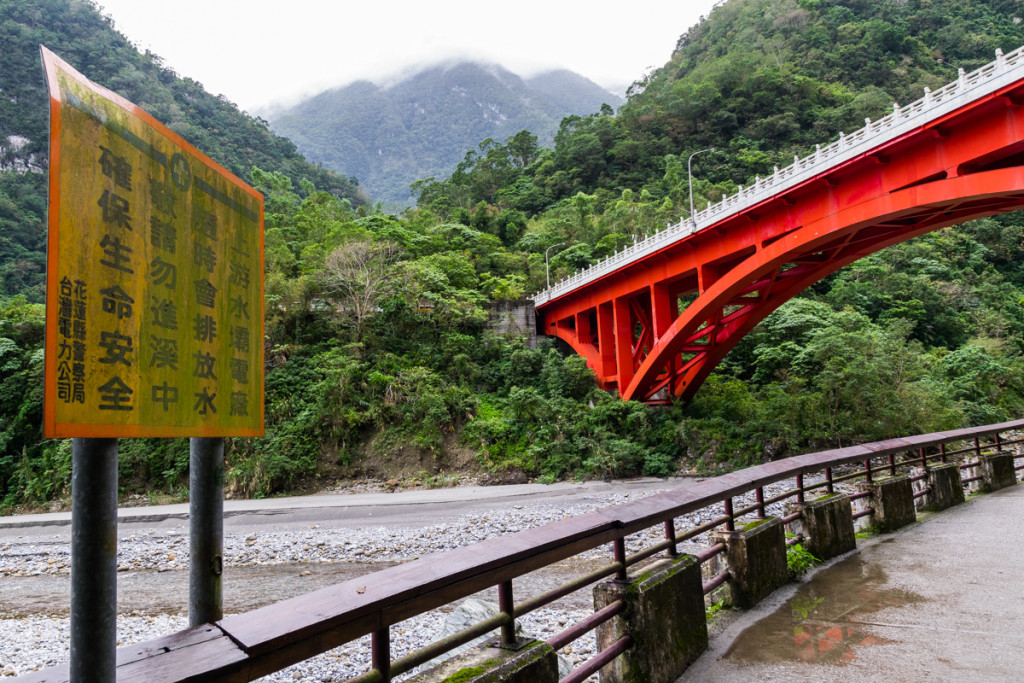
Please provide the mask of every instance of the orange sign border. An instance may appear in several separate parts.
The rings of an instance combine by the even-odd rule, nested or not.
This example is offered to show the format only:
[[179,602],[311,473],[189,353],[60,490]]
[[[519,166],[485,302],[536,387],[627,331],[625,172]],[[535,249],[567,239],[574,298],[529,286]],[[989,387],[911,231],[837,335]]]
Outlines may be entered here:
[[[57,259],[59,241],[60,193],[61,94],[57,74],[58,69],[84,87],[109,100],[132,116],[138,118],[200,161],[208,168],[259,202],[259,302],[265,301],[265,284],[263,275],[265,266],[263,195],[139,107],[118,94],[92,82],[45,46],[39,45],[49,90],[50,112],[48,227],[47,288],[45,326],[44,401],[43,433],[46,438],[61,437],[100,438],[119,437],[182,437],[263,436],[265,431],[265,385],[263,371],[257,374],[260,380],[258,395],[259,422],[257,427],[191,426],[56,422],[56,383],[57,313],[56,298],[59,287]],[[263,341],[264,322],[261,310],[260,320],[259,367],[265,366],[265,351]]]

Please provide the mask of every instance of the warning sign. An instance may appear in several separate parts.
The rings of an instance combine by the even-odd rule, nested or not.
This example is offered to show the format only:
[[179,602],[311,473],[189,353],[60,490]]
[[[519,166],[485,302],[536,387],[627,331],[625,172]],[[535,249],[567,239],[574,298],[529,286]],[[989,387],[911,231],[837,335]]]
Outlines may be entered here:
[[89,81],[45,48],[41,48],[51,96],[50,177],[44,432],[50,437],[207,436],[257,436],[263,434],[263,205],[261,195],[129,101]]

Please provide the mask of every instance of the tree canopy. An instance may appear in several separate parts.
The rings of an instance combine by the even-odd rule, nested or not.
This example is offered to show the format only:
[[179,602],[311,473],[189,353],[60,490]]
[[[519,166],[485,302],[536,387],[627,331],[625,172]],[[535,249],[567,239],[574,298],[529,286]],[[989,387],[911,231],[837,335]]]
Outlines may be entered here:
[[[448,178],[425,178],[414,184],[418,205],[399,214],[384,213],[289,163],[271,163],[223,149],[266,198],[266,438],[231,440],[227,455],[229,483],[239,493],[257,496],[314,485],[323,477],[347,475],[436,477],[443,471],[473,465],[497,478],[603,477],[719,470],[820,448],[1018,417],[1024,409],[1024,216],[1011,214],[947,228],[875,253],[826,278],[775,312],[736,345],[689,405],[658,407],[623,402],[597,388],[586,363],[549,338],[530,348],[522,337],[501,337],[488,324],[491,308],[543,288],[548,254],[552,278],[563,277],[619,249],[636,236],[676,221],[690,208],[685,159],[697,149],[718,148],[694,159],[694,195],[699,207],[839,134],[956,77],[954,65],[970,69],[1024,43],[1024,25],[1014,21],[1016,2],[1004,1],[729,0],[682,36],[670,61],[635,83],[622,110],[565,118],[550,148],[526,132],[477,143]],[[61,496],[68,478],[68,443],[41,440],[41,292],[44,203],[41,175],[21,169],[0,173],[0,503],[4,509]],[[181,492],[189,459],[182,441],[124,440],[120,451],[123,490]],[[97,73],[124,79],[129,96],[150,82],[178,82],[151,57],[127,58],[131,46],[109,36],[77,57]],[[69,0],[34,0],[0,8],[0,32],[55,31],[84,11],[101,28],[90,5]],[[198,85],[186,83],[150,96],[172,116],[193,106],[173,97],[176,87],[199,97]],[[226,144],[212,117],[197,139]],[[31,140],[32,113],[19,112],[19,132]]]

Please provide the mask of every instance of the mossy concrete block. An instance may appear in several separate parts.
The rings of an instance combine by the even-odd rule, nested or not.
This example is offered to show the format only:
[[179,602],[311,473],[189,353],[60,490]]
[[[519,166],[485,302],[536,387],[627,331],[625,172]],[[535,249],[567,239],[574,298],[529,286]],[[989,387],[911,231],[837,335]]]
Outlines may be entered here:
[[856,539],[849,496],[842,494],[831,494],[809,502],[791,504],[786,507],[792,512],[799,510],[801,514],[801,525],[805,538],[802,544],[805,549],[820,560],[827,560],[856,548]]
[[784,528],[780,518],[769,518],[735,531],[721,531],[713,534],[713,543],[726,543],[726,559],[732,578],[730,582],[733,607],[749,608],[788,581],[788,572]]
[[599,651],[606,649],[627,634],[633,638],[633,646],[600,671],[601,683],[614,683],[640,681],[647,683],[668,683],[676,680],[708,646],[708,636],[699,560],[686,554],[676,559],[662,561],[652,566],[629,582],[607,581],[594,587],[595,611],[621,599],[625,604],[625,611],[597,627],[596,636]]
[[983,492],[990,492],[1017,484],[1013,455],[1009,453],[985,453],[980,457],[979,467],[982,478],[980,487]]
[[870,483],[863,483],[859,485],[860,490],[870,492],[870,505],[873,510],[871,517],[872,525],[880,532],[890,532],[916,521],[916,513],[912,482],[907,476],[901,475],[876,480]]
[[514,651],[498,647],[477,646],[407,680],[411,683],[557,683],[559,677],[557,655],[553,648],[542,641],[533,641],[520,649]]
[[949,463],[934,466],[929,469],[927,479],[930,492],[927,497],[926,509],[935,510],[942,510],[964,502],[965,498],[960,469],[958,463]]

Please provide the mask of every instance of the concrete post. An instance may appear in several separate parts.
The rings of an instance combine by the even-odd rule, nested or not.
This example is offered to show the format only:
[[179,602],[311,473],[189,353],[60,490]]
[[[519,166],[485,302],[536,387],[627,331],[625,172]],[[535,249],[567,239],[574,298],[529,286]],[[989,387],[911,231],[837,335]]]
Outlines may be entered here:
[[732,606],[748,609],[789,580],[784,530],[781,520],[777,518],[769,518],[752,523],[741,530],[715,532],[712,543],[726,543],[726,562],[732,577],[730,582]]
[[926,497],[925,509],[939,511],[964,502],[965,499],[959,465],[955,463],[948,463],[933,466],[929,468],[927,480],[930,492]]
[[802,517],[798,523],[805,537],[802,546],[819,560],[827,560],[854,549],[856,544],[851,505],[848,496],[844,494],[831,494],[806,503],[788,504],[787,509],[791,511],[801,511]]
[[557,653],[547,644],[540,640],[514,651],[498,647],[478,646],[458,655],[427,671],[406,680],[410,683],[438,683],[454,681],[461,683],[556,683],[559,679]]
[[595,612],[621,599],[625,604],[625,611],[597,627],[596,634],[599,650],[605,650],[627,634],[633,638],[633,646],[602,669],[600,679],[602,683],[618,683],[628,681],[643,681],[647,683],[669,683],[676,680],[707,647],[708,639],[700,566],[696,557],[686,555],[656,563],[629,582],[607,581],[594,587]]
[[1017,483],[1013,457],[1011,453],[984,453],[979,460],[979,468],[982,478],[980,484],[980,490],[984,492],[991,492]]
[[873,511],[871,518],[871,523],[879,532],[890,532],[916,521],[916,512],[912,485],[908,477],[903,475],[881,479],[877,479],[871,483],[861,483],[859,487],[861,491],[869,491],[871,495],[869,504]]

